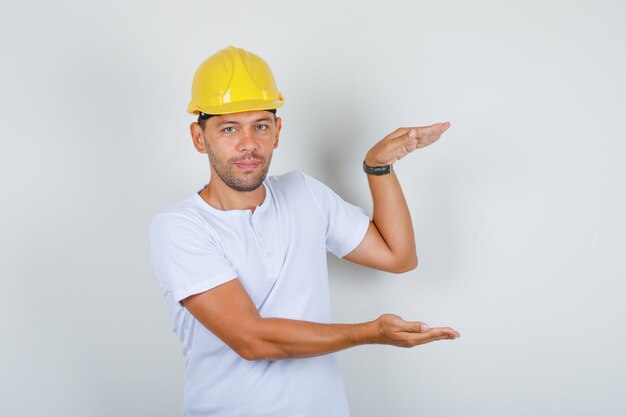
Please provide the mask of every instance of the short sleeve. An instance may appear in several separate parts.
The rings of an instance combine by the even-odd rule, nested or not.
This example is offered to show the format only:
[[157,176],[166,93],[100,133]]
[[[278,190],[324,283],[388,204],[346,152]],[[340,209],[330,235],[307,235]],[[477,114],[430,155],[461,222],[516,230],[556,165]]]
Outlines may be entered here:
[[173,293],[175,301],[179,302],[189,296],[209,290],[237,277],[235,270],[219,248],[212,238],[207,225],[202,220],[175,213],[164,213],[155,217],[150,228],[150,243],[152,264],[162,289]]
[[326,220],[326,246],[328,251],[341,258],[348,254],[358,246],[364,238],[370,223],[370,219],[365,213],[363,209],[359,207],[346,202],[329,187],[317,180],[307,175],[303,174],[308,187]]

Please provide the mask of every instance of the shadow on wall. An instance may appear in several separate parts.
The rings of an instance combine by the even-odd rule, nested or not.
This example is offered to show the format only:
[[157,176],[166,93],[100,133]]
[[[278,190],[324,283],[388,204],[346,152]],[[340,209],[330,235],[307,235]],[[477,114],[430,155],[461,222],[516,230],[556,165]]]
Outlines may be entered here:
[[365,208],[371,206],[368,192],[360,192],[368,189],[361,168],[361,163],[369,147],[374,144],[377,139],[371,137],[371,133],[366,133],[364,126],[367,125],[367,115],[357,111],[354,104],[348,100],[349,95],[337,94],[333,99],[333,106],[324,110],[326,123],[316,125],[319,130],[311,133],[317,145],[316,166],[320,167],[316,176],[330,187],[345,200]]

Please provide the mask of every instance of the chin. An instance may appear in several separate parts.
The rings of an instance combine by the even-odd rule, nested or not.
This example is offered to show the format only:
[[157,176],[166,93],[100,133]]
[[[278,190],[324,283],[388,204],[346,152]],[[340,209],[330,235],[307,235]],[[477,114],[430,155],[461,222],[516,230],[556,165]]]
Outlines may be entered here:
[[265,179],[265,175],[263,178],[255,180],[247,183],[240,181],[230,181],[226,183],[229,187],[237,191],[244,192],[250,192],[254,191],[260,187]]

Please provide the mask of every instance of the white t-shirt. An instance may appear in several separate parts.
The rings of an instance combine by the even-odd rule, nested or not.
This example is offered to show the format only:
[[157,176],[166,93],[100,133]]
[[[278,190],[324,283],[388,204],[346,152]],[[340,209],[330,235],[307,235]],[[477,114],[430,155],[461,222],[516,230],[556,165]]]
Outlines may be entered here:
[[197,321],[179,302],[186,297],[208,290],[238,277],[263,317],[277,317],[325,323],[331,323],[326,252],[342,257],[355,249],[365,236],[370,220],[361,209],[345,202],[324,184],[300,172],[291,172],[280,176],[269,177],[263,182],[267,192],[264,202],[254,210],[219,210],[210,206],[197,194],[176,204],[157,216],[151,226],[151,253],[153,265],[173,320],[173,329],[182,343],[186,367],[184,406],[184,417],[252,417],[349,416],[349,411],[342,380],[334,354],[304,359],[246,361]]

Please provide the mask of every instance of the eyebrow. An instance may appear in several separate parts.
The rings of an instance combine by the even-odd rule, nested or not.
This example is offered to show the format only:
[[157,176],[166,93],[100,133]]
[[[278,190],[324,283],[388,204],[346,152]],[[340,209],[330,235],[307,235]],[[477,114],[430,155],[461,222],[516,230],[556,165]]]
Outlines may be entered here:
[[[225,120],[220,122],[216,123],[216,128],[220,127],[224,125],[241,125],[241,123],[234,121]],[[270,122],[272,119],[268,117],[265,117],[254,120],[252,123],[266,122]]]

